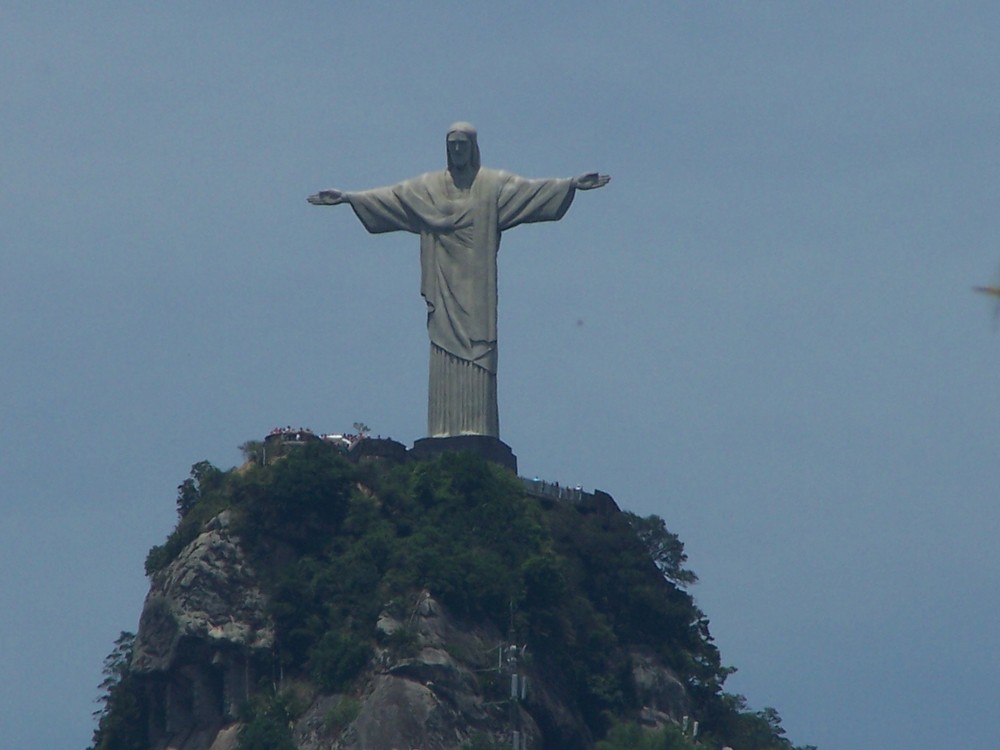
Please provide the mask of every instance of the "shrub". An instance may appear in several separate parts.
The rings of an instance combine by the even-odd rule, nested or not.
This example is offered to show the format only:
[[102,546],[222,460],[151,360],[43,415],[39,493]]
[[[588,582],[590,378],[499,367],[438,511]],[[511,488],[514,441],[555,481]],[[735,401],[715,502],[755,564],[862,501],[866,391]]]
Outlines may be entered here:
[[144,750],[148,747],[146,710],[129,669],[135,635],[123,631],[115,642],[115,648],[105,659],[103,673],[106,677],[100,686],[102,694],[98,701],[103,707],[94,714],[99,724],[94,732],[91,750]]
[[638,724],[630,723],[619,723],[612,727],[605,739],[596,744],[597,750],[699,750],[694,740],[684,734],[679,727],[668,725],[658,730],[653,731],[643,730]]
[[309,652],[310,671],[312,676],[321,687],[329,692],[339,692],[361,671],[371,658],[372,650],[369,643],[348,633],[330,631],[324,635],[316,645]]
[[236,750],[297,750],[291,731],[293,721],[301,710],[296,704],[295,698],[291,690],[265,695],[259,695],[244,705],[241,717],[244,723],[239,733]]
[[356,699],[346,696],[342,696],[337,702],[324,716],[324,725],[328,732],[335,733],[339,733],[357,718],[360,708],[360,703]]

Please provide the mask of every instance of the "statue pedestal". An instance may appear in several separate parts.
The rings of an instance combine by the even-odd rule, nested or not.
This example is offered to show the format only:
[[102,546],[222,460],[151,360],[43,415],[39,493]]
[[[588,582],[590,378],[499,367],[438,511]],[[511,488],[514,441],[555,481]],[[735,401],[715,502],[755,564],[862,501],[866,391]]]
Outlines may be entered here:
[[473,453],[517,473],[517,460],[510,447],[495,437],[483,435],[462,435],[447,437],[417,439],[408,454],[419,460],[432,458],[444,452],[466,452]]

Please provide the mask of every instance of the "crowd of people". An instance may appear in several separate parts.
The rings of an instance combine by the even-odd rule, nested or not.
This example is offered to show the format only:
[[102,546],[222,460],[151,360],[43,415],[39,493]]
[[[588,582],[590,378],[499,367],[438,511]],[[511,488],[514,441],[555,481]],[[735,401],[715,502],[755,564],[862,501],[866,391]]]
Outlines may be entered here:
[[264,440],[279,440],[284,443],[298,443],[319,440],[341,446],[349,449],[365,438],[365,434],[339,433],[326,433],[317,435],[311,428],[300,427],[294,428],[290,425],[283,427],[273,427]]
[[548,497],[562,500],[578,502],[582,500],[586,493],[579,484],[574,487],[561,486],[559,482],[552,483],[542,480],[537,477],[531,480],[521,476],[521,480],[528,492],[540,496]]
[[275,427],[268,433],[267,437],[272,439],[279,436],[286,441],[299,442],[312,439],[319,439],[311,429],[302,427],[294,428],[289,425],[285,427]]

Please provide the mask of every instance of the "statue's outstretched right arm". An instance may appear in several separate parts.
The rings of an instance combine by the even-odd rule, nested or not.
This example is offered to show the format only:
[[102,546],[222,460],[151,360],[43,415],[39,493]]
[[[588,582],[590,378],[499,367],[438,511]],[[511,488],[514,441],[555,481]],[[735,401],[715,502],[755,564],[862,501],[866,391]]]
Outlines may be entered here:
[[412,181],[405,181],[396,185],[359,191],[344,191],[336,189],[323,190],[309,197],[308,202],[313,205],[336,205],[347,202],[353,209],[355,214],[369,233],[379,233],[402,230],[419,233],[422,227],[418,214],[411,205],[411,201],[406,197],[412,190],[410,186]]
[[573,188],[580,190],[588,190],[600,188],[606,185],[610,180],[610,175],[600,174],[595,172],[582,175],[573,179]]

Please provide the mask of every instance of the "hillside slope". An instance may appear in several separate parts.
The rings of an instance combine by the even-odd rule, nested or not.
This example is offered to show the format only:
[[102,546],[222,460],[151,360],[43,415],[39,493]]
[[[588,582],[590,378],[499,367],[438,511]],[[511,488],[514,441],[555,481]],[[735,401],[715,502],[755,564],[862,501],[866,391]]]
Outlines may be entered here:
[[518,747],[533,750],[611,750],[653,742],[658,749],[731,746],[737,750],[788,749],[776,712],[747,713],[742,698],[722,692],[726,675],[704,617],[685,588],[696,579],[684,567],[683,546],[658,517],[642,518],[621,511],[609,495],[577,493],[561,500],[472,455],[446,454],[432,461],[348,461],[340,449],[314,442],[266,466],[252,463],[225,473],[202,461],[179,488],[177,528],[146,560],[151,583],[136,636],[123,633],[106,665],[103,708],[92,746],[98,750],[405,749],[440,750]]

